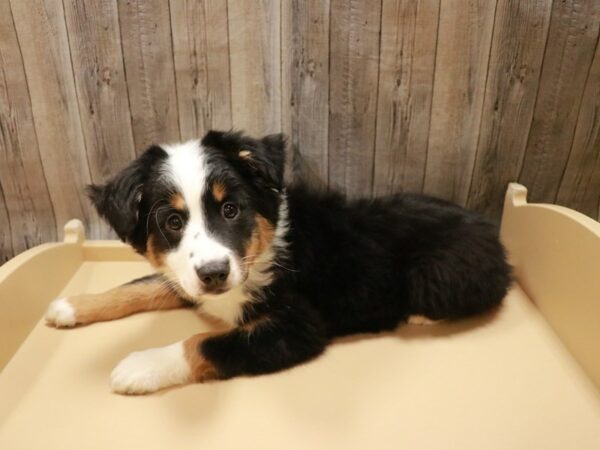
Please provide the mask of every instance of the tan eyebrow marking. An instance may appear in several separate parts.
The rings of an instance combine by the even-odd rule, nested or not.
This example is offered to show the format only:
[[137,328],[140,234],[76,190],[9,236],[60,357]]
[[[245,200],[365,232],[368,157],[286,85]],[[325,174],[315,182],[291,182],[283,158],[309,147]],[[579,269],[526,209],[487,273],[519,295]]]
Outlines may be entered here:
[[172,207],[178,210],[183,210],[186,208],[186,204],[184,199],[182,195],[177,193],[172,195],[170,199],[170,203]]
[[224,184],[221,182],[217,181],[213,183],[212,188],[212,192],[215,199],[219,202],[220,202],[225,198],[226,192],[226,188]]
[[238,154],[240,158],[245,159],[250,159],[252,154],[251,151],[247,150],[240,150]]

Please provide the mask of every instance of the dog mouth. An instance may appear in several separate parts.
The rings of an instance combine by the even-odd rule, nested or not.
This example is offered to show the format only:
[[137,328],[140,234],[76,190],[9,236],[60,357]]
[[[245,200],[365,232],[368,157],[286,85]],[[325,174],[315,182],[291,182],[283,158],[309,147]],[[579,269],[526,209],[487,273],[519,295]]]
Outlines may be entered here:
[[193,290],[186,290],[186,293],[193,298],[195,302],[201,303],[203,298],[210,297],[218,297],[226,294],[240,284],[229,280],[222,285],[214,286],[206,286],[201,283],[199,283],[195,286]]
[[207,289],[205,288],[200,296],[205,295],[219,295],[223,294],[227,292],[231,289],[231,286],[220,286],[222,287],[218,287]]

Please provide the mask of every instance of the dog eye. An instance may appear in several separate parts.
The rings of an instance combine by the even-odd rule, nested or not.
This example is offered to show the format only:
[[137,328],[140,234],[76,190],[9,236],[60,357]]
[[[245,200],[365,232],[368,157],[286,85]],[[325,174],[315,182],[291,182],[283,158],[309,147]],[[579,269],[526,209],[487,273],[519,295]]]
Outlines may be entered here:
[[229,220],[233,219],[238,215],[239,211],[238,207],[234,204],[229,202],[222,205],[222,214],[225,219],[229,219]]
[[178,214],[171,214],[167,219],[166,223],[168,228],[173,231],[178,231],[182,228],[183,224],[182,217]]

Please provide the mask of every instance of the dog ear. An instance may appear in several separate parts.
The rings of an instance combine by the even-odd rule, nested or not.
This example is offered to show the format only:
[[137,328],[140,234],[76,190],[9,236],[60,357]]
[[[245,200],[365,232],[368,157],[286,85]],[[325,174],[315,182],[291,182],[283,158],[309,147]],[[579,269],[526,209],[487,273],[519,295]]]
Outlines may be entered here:
[[157,146],[152,146],[139,157],[104,185],[88,185],[87,190],[88,195],[101,217],[105,218],[122,241],[128,241],[137,226],[139,214],[139,207],[141,200],[143,187],[153,166],[159,161],[166,157],[165,151]]
[[[250,162],[255,158],[261,164],[264,172],[266,172],[268,178],[276,189],[280,190],[283,186],[285,159],[286,138],[282,133],[264,136],[261,140],[264,147],[264,153],[258,151],[254,154],[249,154]],[[243,149],[237,154],[242,158]]]
[[279,191],[283,186],[286,139],[283,134],[271,134],[257,140],[245,136],[240,132],[226,132],[210,130],[202,141],[202,145],[212,147],[223,151],[229,162],[236,167],[244,174],[250,175],[267,188],[274,189]]

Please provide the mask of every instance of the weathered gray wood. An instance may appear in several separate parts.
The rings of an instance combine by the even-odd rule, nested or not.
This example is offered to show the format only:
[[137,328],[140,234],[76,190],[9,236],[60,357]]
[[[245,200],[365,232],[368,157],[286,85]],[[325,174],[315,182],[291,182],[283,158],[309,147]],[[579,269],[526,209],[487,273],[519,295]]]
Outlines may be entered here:
[[8,215],[4,194],[2,190],[2,186],[0,184],[0,265],[9,260],[15,253],[13,249],[11,236],[12,232]]
[[431,121],[424,187],[425,192],[466,205],[471,176],[476,153],[484,96],[496,0],[444,0],[441,4]]
[[282,131],[288,133],[292,156],[287,165],[313,181],[320,178],[354,196],[389,193],[400,190],[420,190],[457,201],[498,219],[506,182],[518,179],[529,187],[531,201],[558,202],[595,217],[600,214],[600,2],[589,0],[376,0],[370,3],[353,0],[292,0],[284,2],[265,0],[62,0],[7,0],[0,3],[0,261],[39,242],[56,239],[68,218],[83,218],[92,237],[109,236],[84,194],[84,184],[105,179],[150,143],[200,137],[208,128],[239,128],[256,135]]
[[175,81],[169,2],[162,0],[128,0],[117,2],[129,96],[135,148],[138,153],[144,150],[151,144],[179,141],[181,137],[179,129],[177,99]]
[[381,2],[358,2],[351,0],[331,0],[330,49],[330,94],[328,182],[332,186],[339,187],[351,196],[371,195],[372,191],[377,103],[377,92],[381,20]]
[[381,46],[379,69],[378,102],[374,177],[373,184],[375,194],[387,194],[399,191],[421,191],[423,187],[429,129],[439,14],[440,0],[383,0],[382,15]]
[[230,61],[232,101],[232,122],[235,129],[244,129],[249,133],[255,135],[277,132],[281,131],[281,77],[280,2],[264,0],[228,0],[228,22],[230,49]]
[[81,121],[88,154],[88,161],[93,182],[102,182],[129,163],[135,156],[130,114],[121,48],[117,4],[110,0],[100,0],[91,2],[71,1],[65,2],[65,18],[67,26]]
[[326,183],[328,170],[329,81],[329,20],[330,2],[318,0],[295,0],[282,3],[282,130],[288,137],[288,176],[293,171],[314,182]]
[[88,227],[90,237],[99,237],[100,221],[85,196],[84,187],[91,181],[77,101],[62,2],[56,2],[48,0],[34,0],[27,2],[11,0],[11,4],[19,43],[22,51],[26,76],[29,89],[35,128],[38,139],[41,158],[56,218],[56,223],[60,227],[70,219],[80,217]]
[[600,29],[600,2],[585,0],[566,0],[554,2],[539,91],[522,169],[519,181],[527,186],[529,191],[528,198],[533,202],[551,202],[555,200],[559,187],[560,179],[565,168],[573,140],[583,92],[597,42]]
[[181,138],[185,140],[201,137],[210,129],[230,129],[232,125],[230,72],[229,63],[229,42],[227,16],[227,2],[220,0],[170,0],[173,46]]
[[494,30],[476,160],[472,178],[468,206],[479,211],[496,220],[500,218],[504,195],[508,182],[516,180],[524,155],[535,103],[550,19],[552,0],[533,0],[525,2],[517,2],[510,0],[498,0]]
[[573,142],[565,171],[561,181],[557,197],[557,203],[567,205],[580,211],[594,218],[600,218],[599,204],[600,200],[600,45],[597,45],[594,60],[587,78]]
[[25,76],[22,57],[13,22],[12,14],[9,2],[1,2],[0,7],[0,188],[2,192],[0,200],[0,248],[0,262],[13,253],[19,253],[33,245],[56,239],[56,222],[40,158],[38,143],[33,121],[28,88]]

